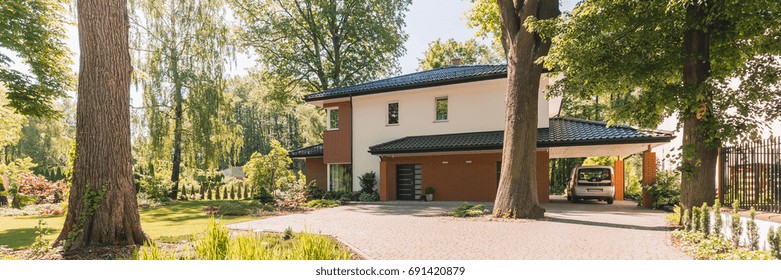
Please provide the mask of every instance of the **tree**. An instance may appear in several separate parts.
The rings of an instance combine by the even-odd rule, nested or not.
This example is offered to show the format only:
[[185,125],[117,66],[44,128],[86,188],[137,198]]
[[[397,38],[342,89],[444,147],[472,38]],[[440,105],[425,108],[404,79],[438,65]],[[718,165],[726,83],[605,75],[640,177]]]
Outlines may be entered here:
[[9,50],[19,57],[24,65],[29,66],[29,74],[17,70],[9,69],[13,61],[6,53],[0,53],[0,81],[7,89],[8,106],[16,110],[19,114],[41,117],[53,117],[58,115],[57,111],[51,107],[51,103],[58,98],[66,96],[66,91],[72,89],[73,79],[70,69],[70,53],[63,41],[66,35],[65,27],[68,23],[65,9],[70,1],[60,0],[4,0],[0,4],[0,47]]
[[403,45],[408,36],[403,32],[405,14],[411,1],[405,0],[231,0],[236,14],[241,20],[245,31],[241,34],[246,46],[251,47],[260,57],[260,61],[266,71],[280,77],[290,78],[290,85],[299,85],[304,92],[316,92],[332,88],[360,83],[395,73],[398,69],[396,60],[405,52]]
[[546,67],[559,69],[565,76],[555,84],[554,94],[587,97],[616,95],[622,104],[613,108],[608,115],[611,120],[631,123],[643,127],[654,128],[666,117],[676,114],[683,129],[683,140],[680,167],[683,174],[681,188],[681,202],[685,209],[713,202],[715,195],[715,176],[718,147],[725,141],[731,141],[748,136],[780,115],[781,95],[778,90],[780,73],[777,57],[781,52],[778,42],[781,37],[781,2],[769,0],[737,1],[691,0],[676,1],[662,0],[651,1],[631,0],[591,0],[580,3],[567,19],[552,25],[538,27],[560,32],[555,37],[550,55],[544,59]]
[[77,106],[76,153],[67,214],[62,231],[57,239],[57,243],[62,243],[65,253],[84,248],[109,245],[142,244],[147,238],[141,227],[133,179],[130,139],[130,98],[129,94],[132,70],[128,39],[128,13],[126,0],[79,0],[77,4],[79,37],[81,50]]
[[545,210],[539,206],[536,187],[536,158],[538,99],[540,80],[543,68],[537,61],[541,57],[547,55],[551,42],[541,36],[527,25],[528,21],[553,19],[559,16],[558,0],[527,0],[522,2],[510,0],[498,0],[501,17],[501,40],[507,58],[508,90],[506,97],[506,118],[501,167],[501,175],[493,212],[495,217],[516,218],[542,218]]
[[295,180],[294,174],[288,168],[292,161],[288,155],[288,151],[282,147],[278,141],[273,140],[271,144],[271,149],[268,154],[254,153],[249,161],[244,167],[244,171],[247,175],[247,179],[250,185],[255,188],[260,188],[269,191],[277,189],[277,182],[283,178],[287,178],[291,180]]
[[428,70],[451,65],[451,60],[455,58],[460,58],[463,64],[467,65],[474,64],[492,64],[505,62],[503,56],[489,47],[478,43],[474,38],[461,43],[457,42],[453,38],[443,42],[440,38],[435,41],[429,43],[427,51],[424,54],[424,58],[419,60],[419,70]]
[[218,166],[221,160],[232,163],[235,158],[231,157],[242,145],[239,128],[234,124],[230,99],[226,96],[224,79],[226,64],[233,56],[224,1],[138,0],[134,6],[138,12],[134,17],[134,46],[139,71],[137,78],[144,92],[144,114],[149,136],[146,156],[151,160],[169,157],[171,162],[171,199],[177,199],[183,162],[185,166],[202,170]]

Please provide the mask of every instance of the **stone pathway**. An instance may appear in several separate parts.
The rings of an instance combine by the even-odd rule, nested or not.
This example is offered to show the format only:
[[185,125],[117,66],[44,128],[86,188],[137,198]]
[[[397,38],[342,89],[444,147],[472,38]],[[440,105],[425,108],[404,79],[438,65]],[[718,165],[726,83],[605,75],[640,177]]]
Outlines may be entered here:
[[331,235],[351,245],[369,258],[386,260],[395,259],[570,259],[689,259],[684,253],[671,246],[668,230],[665,225],[665,212],[639,209],[634,202],[616,201],[612,206],[602,202],[584,202],[573,204],[557,197],[543,206],[547,209],[546,220],[539,221],[525,220],[493,220],[488,217],[462,219],[444,216],[446,212],[458,206],[459,202],[387,202],[356,204],[229,225],[233,230],[282,231],[289,226],[296,231],[306,231]]

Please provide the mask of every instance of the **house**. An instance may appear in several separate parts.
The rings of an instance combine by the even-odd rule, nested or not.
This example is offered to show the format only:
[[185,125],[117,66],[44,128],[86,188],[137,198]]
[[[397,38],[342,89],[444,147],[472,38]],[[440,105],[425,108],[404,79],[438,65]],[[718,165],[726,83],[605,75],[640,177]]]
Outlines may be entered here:
[[[418,200],[428,186],[436,189],[436,200],[469,201],[493,201],[498,184],[505,118],[505,93],[507,88],[506,65],[471,65],[445,67],[383,79],[351,86],[337,88],[306,95],[304,101],[326,110],[327,128],[323,135],[324,143],[290,151],[290,157],[306,160],[305,174],[309,180],[315,180],[320,187],[329,190],[359,190],[358,176],[371,171],[379,175],[379,189],[381,200]],[[640,129],[622,125],[607,126],[604,122],[577,119],[557,116],[561,99],[546,100],[544,89],[555,79],[556,73],[545,73],[542,78],[538,100],[537,182],[540,201],[548,202],[549,188],[548,183],[549,159],[556,158],[598,156],[625,156],[644,151],[671,141],[674,137],[671,132]],[[623,197],[621,190],[617,190],[617,200]]]

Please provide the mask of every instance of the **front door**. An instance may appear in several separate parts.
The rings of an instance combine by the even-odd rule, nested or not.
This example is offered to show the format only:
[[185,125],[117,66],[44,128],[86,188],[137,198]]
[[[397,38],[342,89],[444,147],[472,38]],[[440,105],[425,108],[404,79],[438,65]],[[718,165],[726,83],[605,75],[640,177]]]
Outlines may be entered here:
[[396,183],[397,181],[397,194],[396,196],[397,200],[415,200],[421,197],[422,193],[421,182],[422,175],[421,174],[421,164],[400,164],[396,166],[397,176]]

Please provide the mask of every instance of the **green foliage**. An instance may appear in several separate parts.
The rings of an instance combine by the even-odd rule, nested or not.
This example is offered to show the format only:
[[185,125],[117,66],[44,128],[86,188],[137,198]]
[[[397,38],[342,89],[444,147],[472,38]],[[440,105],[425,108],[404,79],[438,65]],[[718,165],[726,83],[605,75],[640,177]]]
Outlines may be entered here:
[[361,188],[361,192],[371,194],[375,193],[376,191],[375,187],[377,183],[377,177],[375,172],[371,171],[369,171],[358,177],[360,186]]
[[452,59],[459,58],[463,65],[488,64],[493,64],[504,63],[505,59],[503,53],[489,47],[481,44],[477,40],[472,39],[462,42],[458,42],[453,39],[449,39],[445,41],[438,39],[429,44],[423,58],[418,61],[419,66],[417,70],[429,70],[452,65]]
[[279,141],[273,140],[271,146],[271,150],[266,154],[254,153],[248,162],[243,167],[244,171],[247,176],[246,183],[254,187],[259,188],[261,192],[265,191],[269,192],[277,189],[277,182],[281,179],[287,177],[295,177],[292,171],[288,169],[292,161],[288,155],[288,151],[282,147]]
[[656,199],[652,205],[654,209],[659,209],[665,206],[677,205],[680,201],[680,185],[681,181],[680,174],[677,170],[662,170],[657,173],[656,185],[646,186],[646,191]]
[[294,235],[295,235],[291,227],[288,226],[284,231],[282,237],[283,240],[289,240],[295,237]]
[[266,204],[271,204],[275,202],[275,199],[273,195],[264,187],[258,187],[254,193],[253,194],[252,199],[261,203]]
[[296,234],[289,227],[283,235],[275,234],[239,233],[233,238],[229,237],[227,228],[211,219],[206,233],[198,238],[194,239],[195,253],[191,256],[187,255],[177,258],[174,252],[161,249],[154,243],[146,243],[133,258],[138,259],[153,260],[195,259],[200,260],[349,260],[351,256],[350,252],[328,237],[303,232]]
[[448,213],[448,215],[456,217],[474,217],[481,216],[487,213],[485,211],[485,206],[482,204],[474,204],[465,202],[457,207],[457,208]]
[[691,223],[691,221],[692,217],[691,212],[689,209],[685,209],[683,213],[682,220],[683,221],[681,221],[684,227],[684,230],[687,231],[687,232],[692,230]]
[[473,7],[466,13],[467,26],[471,28],[477,28],[477,35],[484,38],[490,38],[497,44],[501,46],[500,40],[502,31],[501,28],[501,18],[499,6],[497,5],[495,1],[489,0],[469,0],[473,3]]
[[772,225],[769,229],[767,236],[769,247],[773,256],[778,259],[781,259],[781,227],[779,227],[776,231]]
[[228,229],[218,221],[212,217],[209,221],[205,234],[194,241],[195,254],[198,259],[205,260],[225,260],[228,252],[230,238]]
[[736,199],[733,203],[733,213],[731,221],[731,238],[733,246],[736,248],[740,247],[740,243],[741,237],[743,230],[741,219],[739,212],[739,201]]
[[82,209],[74,219],[75,220],[70,231],[68,233],[66,238],[63,242],[63,251],[68,251],[70,247],[79,235],[83,233],[84,229],[83,227],[87,220],[91,219],[97,209],[105,196],[107,189],[105,186],[95,190],[86,185],[82,199]]
[[50,228],[46,227],[46,222],[39,219],[36,227],[35,228],[35,240],[30,247],[32,250],[34,255],[39,255],[48,252],[50,248],[49,243],[44,237],[51,232]]
[[701,216],[700,219],[700,228],[704,234],[706,236],[710,235],[711,231],[710,220],[710,209],[707,204],[708,203],[703,203],[703,204],[700,209]]
[[721,213],[721,204],[719,199],[717,198],[714,202],[712,209],[713,209],[714,220],[713,229],[713,234],[719,237],[720,237],[724,236],[722,232],[724,227]]
[[741,248],[733,247],[730,242],[716,235],[707,236],[700,232],[690,232],[677,230],[672,233],[674,242],[687,254],[698,260],[769,260],[775,258],[769,251],[753,251],[746,248]]
[[319,199],[315,199],[317,200],[312,200],[306,203],[305,206],[311,208],[327,208],[336,207],[341,205],[341,202],[337,200]]
[[360,196],[361,192],[341,191],[328,191],[323,195],[323,199],[330,200],[338,200],[344,202],[349,201],[353,201],[358,200],[359,196]]
[[367,1],[351,0],[346,1],[324,0],[283,1],[263,0],[237,0],[232,2],[236,15],[241,21],[242,30],[241,37],[246,45],[254,50],[260,57],[269,75],[275,75],[281,83],[283,93],[289,90],[283,87],[296,83],[305,92],[317,92],[332,88],[360,83],[387,76],[397,71],[397,60],[405,51],[403,45],[408,36],[403,31],[405,15],[411,0],[371,0]]
[[692,214],[691,227],[692,231],[697,232],[702,232],[701,224],[701,220],[702,214],[701,208],[695,207],[693,208],[692,209]]
[[590,157],[585,159],[582,165],[585,166],[593,165],[610,166],[614,166],[615,164],[616,157],[608,156],[600,156],[598,157]]
[[758,226],[756,225],[755,218],[756,213],[755,209],[751,206],[750,213],[750,218],[746,225],[748,241],[748,247],[752,250],[759,250],[759,238],[760,238],[758,230]]
[[259,214],[263,212],[272,212],[275,210],[273,206],[267,204],[263,204],[256,201],[245,202],[239,201],[230,201],[225,203],[224,203],[219,206],[219,214],[225,216],[241,216],[254,215]]
[[378,201],[380,197],[379,196],[378,194],[374,193],[368,193],[362,192],[359,197],[358,200],[360,201],[367,202]]
[[427,187],[425,190],[425,194],[434,194],[435,192],[435,188],[431,187]]
[[307,186],[307,190],[308,200],[322,199],[324,196],[326,192],[313,181]]
[[676,205],[673,209],[673,213],[671,213],[666,216],[666,220],[671,224],[676,225],[681,225],[683,212],[682,214],[682,210],[680,206]]
[[61,0],[10,0],[0,2],[0,38],[0,46],[21,59],[20,63],[29,67],[29,74],[10,68],[14,62],[8,52],[0,53],[0,83],[8,89],[7,98],[11,102],[7,105],[22,115],[45,117],[55,117],[60,114],[50,105],[54,100],[66,96],[66,92],[73,89],[74,81],[70,66],[72,62],[70,58],[71,54],[68,50],[64,41],[66,37],[66,26],[71,23],[66,8],[70,2]]

